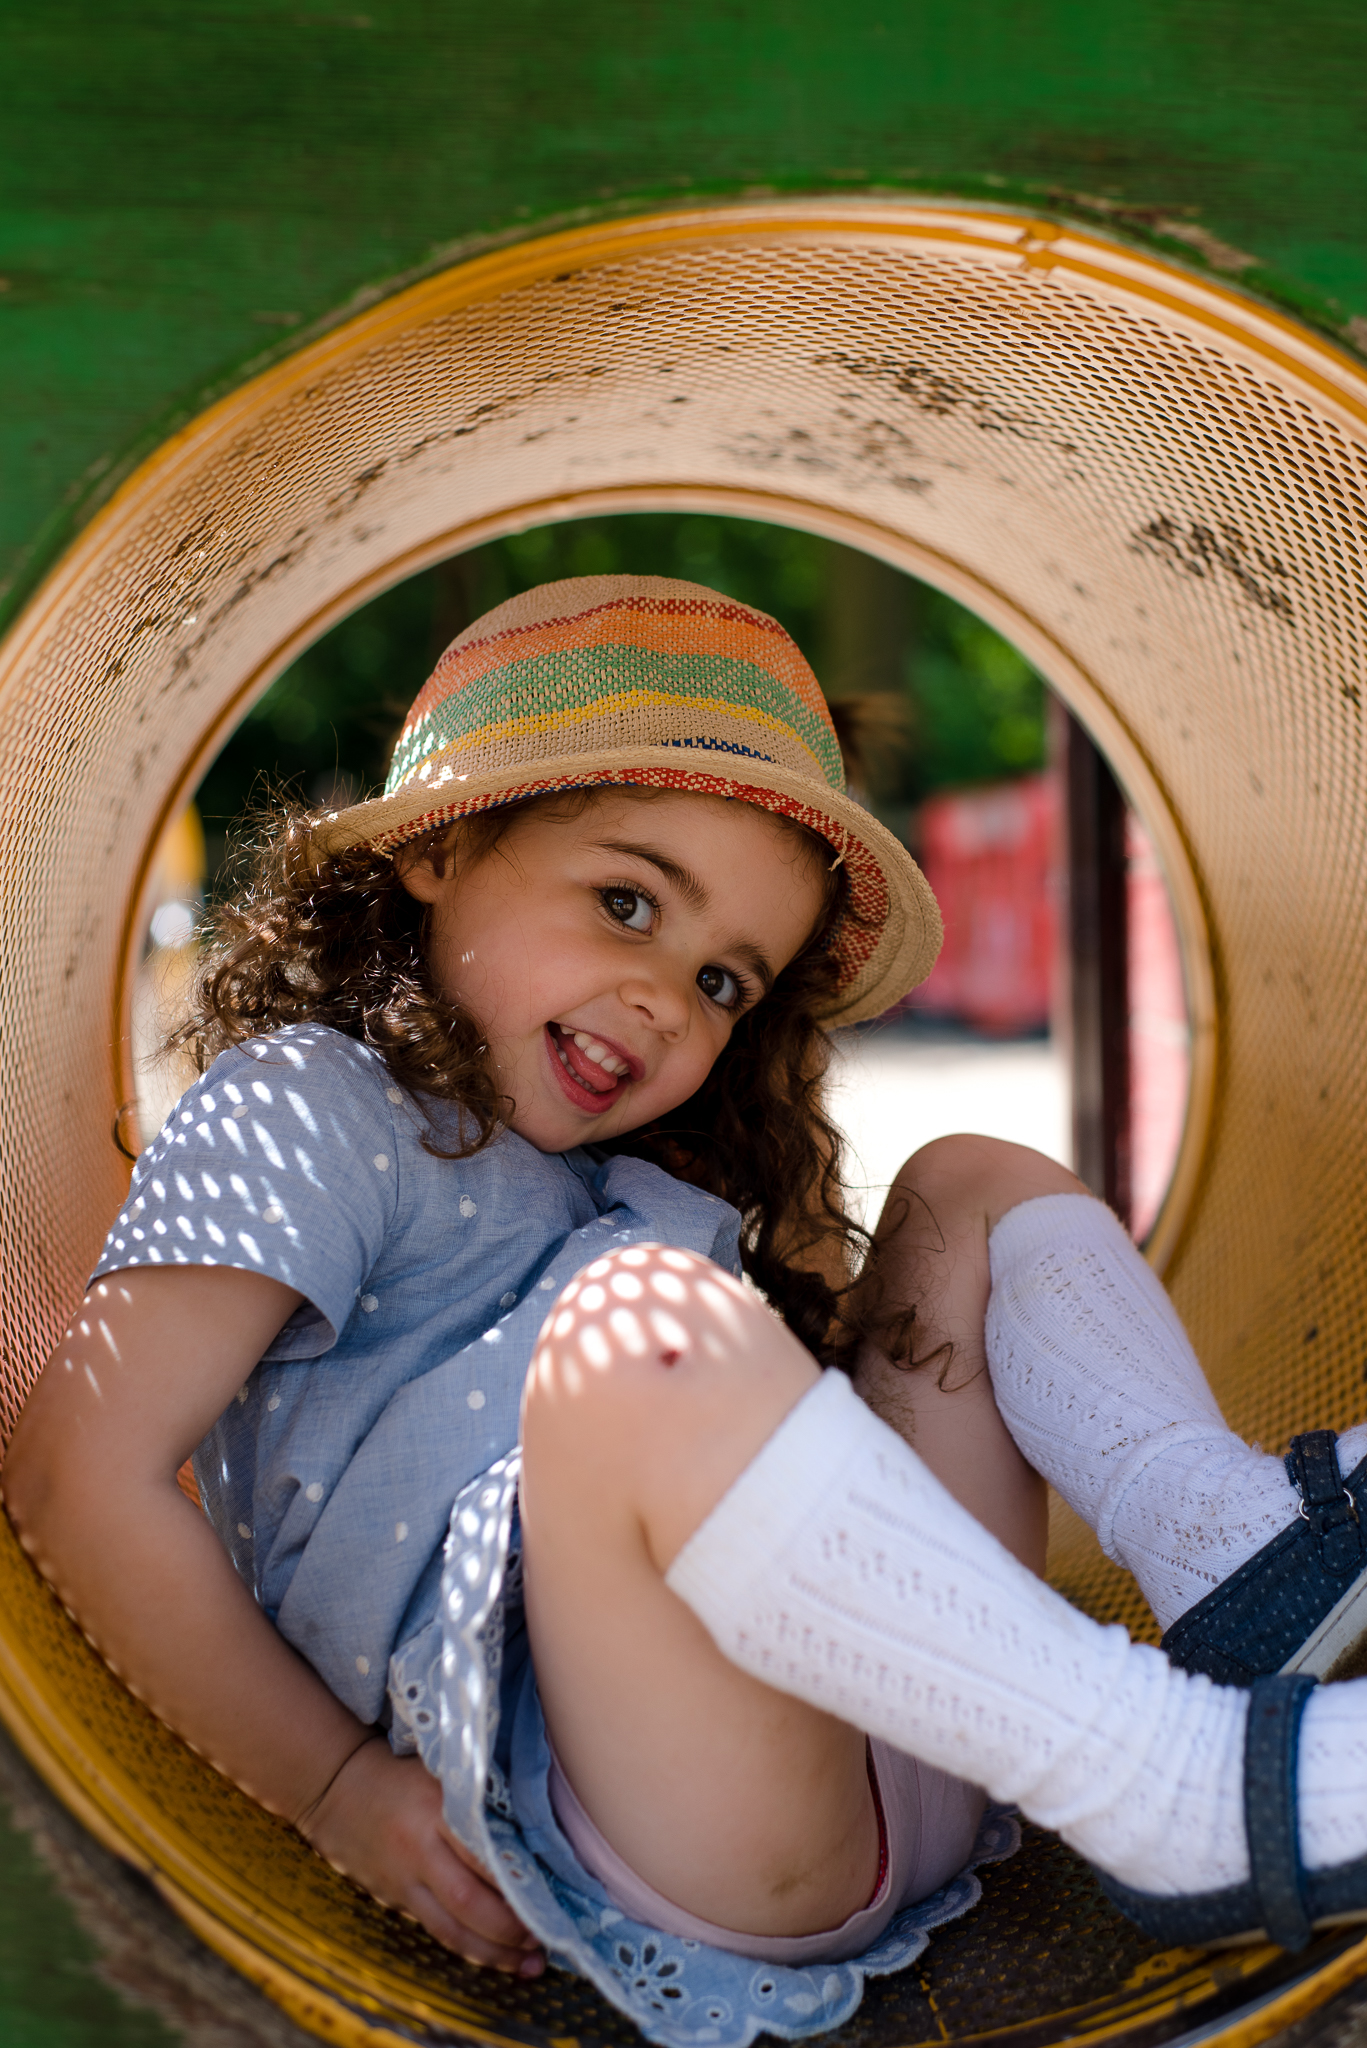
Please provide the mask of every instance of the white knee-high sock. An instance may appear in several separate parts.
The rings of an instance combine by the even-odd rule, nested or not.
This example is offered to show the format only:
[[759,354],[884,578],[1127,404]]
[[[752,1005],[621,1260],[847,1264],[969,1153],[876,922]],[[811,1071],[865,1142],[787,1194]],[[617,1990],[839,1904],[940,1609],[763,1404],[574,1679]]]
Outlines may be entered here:
[[[1239,1883],[1249,1874],[1242,1809],[1242,1758],[1248,1694],[1175,1670],[1159,1652],[1088,1620],[1023,1567],[954,1501],[911,1450],[859,1400],[845,1378],[832,1370],[796,1407],[671,1564],[666,1581],[701,1619],[725,1655],[764,1681],[1022,1807],[1120,1880],[1143,1890],[1170,1895]],[[1322,1733],[1313,1763],[1302,1746],[1306,1810],[1335,1816],[1331,1844],[1302,1827],[1302,1851],[1313,1866],[1367,1852],[1367,1750],[1344,1779],[1341,1732]],[[1367,1711],[1367,1683],[1330,1689],[1355,1695],[1359,1723]],[[1317,1695],[1302,1726],[1312,1728]]]
[[[1034,1199],[1006,1213],[990,1238],[991,1287],[986,1324],[987,1352],[998,1408],[1026,1458],[1095,1531],[1107,1555],[1134,1573],[1164,1630],[1291,1523],[1300,1503],[1280,1460],[1247,1445],[1228,1429],[1170,1299],[1112,1212],[1090,1197],[1065,1194]],[[1338,1451],[1345,1474],[1367,1451],[1367,1428],[1358,1427],[1343,1436]]]

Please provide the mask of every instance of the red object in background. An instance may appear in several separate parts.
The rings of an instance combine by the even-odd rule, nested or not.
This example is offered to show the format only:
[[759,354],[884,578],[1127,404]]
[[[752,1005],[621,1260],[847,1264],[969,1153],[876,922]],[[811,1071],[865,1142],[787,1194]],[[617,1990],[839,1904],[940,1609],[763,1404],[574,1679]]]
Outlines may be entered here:
[[[920,861],[942,907],[945,945],[931,977],[909,997],[906,1008],[959,1020],[986,1034],[1008,1037],[1049,1027],[1059,970],[1061,871],[1059,792],[1055,776],[1047,773],[976,790],[927,799],[919,814]],[[1189,1032],[1179,944],[1168,892],[1148,835],[1132,812],[1126,826],[1132,1231],[1141,1243],[1155,1220],[1175,1163],[1186,1111],[1190,1065]]]
[[1058,925],[1056,884],[1058,796],[1054,777],[1046,773],[967,792],[929,798],[920,810],[920,862],[940,904],[945,924],[945,943],[934,971],[909,1000],[909,1007],[932,1014],[954,1016],[991,1035],[1017,1036],[1049,1026]]
[[1130,1060],[1131,1159],[1131,1230],[1141,1243],[1152,1227],[1171,1177],[1184,1125],[1190,1078],[1190,1034],[1177,930],[1166,885],[1148,834],[1131,811],[1126,830]]

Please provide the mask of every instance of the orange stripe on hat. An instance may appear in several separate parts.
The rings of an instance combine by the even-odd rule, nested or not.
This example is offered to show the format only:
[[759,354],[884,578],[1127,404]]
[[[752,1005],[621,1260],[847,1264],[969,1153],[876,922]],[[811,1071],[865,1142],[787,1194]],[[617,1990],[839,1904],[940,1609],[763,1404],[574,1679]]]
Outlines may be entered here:
[[723,599],[708,602],[632,598],[614,599],[546,619],[512,626],[492,635],[479,635],[477,626],[468,629],[445,651],[409,713],[401,740],[452,692],[517,660],[623,643],[661,654],[713,655],[752,662],[769,670],[813,712],[828,719],[824,696],[810,666],[784,629],[769,617]]

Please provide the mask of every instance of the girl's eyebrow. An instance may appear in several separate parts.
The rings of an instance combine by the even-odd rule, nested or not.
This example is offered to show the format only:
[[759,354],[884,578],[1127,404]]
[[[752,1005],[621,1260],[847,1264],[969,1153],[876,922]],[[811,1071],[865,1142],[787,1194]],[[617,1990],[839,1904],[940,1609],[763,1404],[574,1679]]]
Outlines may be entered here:
[[760,985],[761,993],[767,995],[771,990],[775,980],[773,968],[763,953],[757,946],[745,941],[731,942],[728,950],[750,968]]
[[[656,868],[676,889],[689,907],[702,911],[709,907],[711,899],[707,887],[694,872],[661,849],[642,843],[606,839],[595,843],[603,850],[638,859]],[[759,947],[748,941],[731,941],[728,950],[751,969],[765,994],[771,989],[776,977],[771,964]]]
[[704,911],[710,904],[710,892],[700,878],[691,870],[660,849],[641,843],[612,840],[604,840],[596,843],[604,850],[639,859],[654,867],[675,886],[680,895],[691,908]]

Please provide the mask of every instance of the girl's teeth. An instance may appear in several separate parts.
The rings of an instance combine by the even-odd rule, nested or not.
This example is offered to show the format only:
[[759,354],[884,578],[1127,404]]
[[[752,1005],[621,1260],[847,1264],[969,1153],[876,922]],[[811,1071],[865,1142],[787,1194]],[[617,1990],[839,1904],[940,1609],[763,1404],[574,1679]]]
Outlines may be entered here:
[[582,1081],[581,1077],[576,1074],[562,1046],[556,1044],[555,1049],[557,1057],[564,1068],[582,1086],[590,1085]]
[[587,1058],[602,1066],[605,1070],[615,1075],[619,1075],[627,1071],[626,1064],[600,1043],[585,1033],[575,1032],[570,1034],[576,1047],[584,1053]]
[[[570,1038],[576,1046],[586,1057],[602,1067],[606,1073],[617,1079],[629,1072],[628,1065],[586,1034],[578,1032],[566,1032],[563,1027],[557,1027],[565,1037]],[[555,1048],[557,1056],[564,1067],[574,1078],[578,1079],[562,1045],[556,1043]]]

